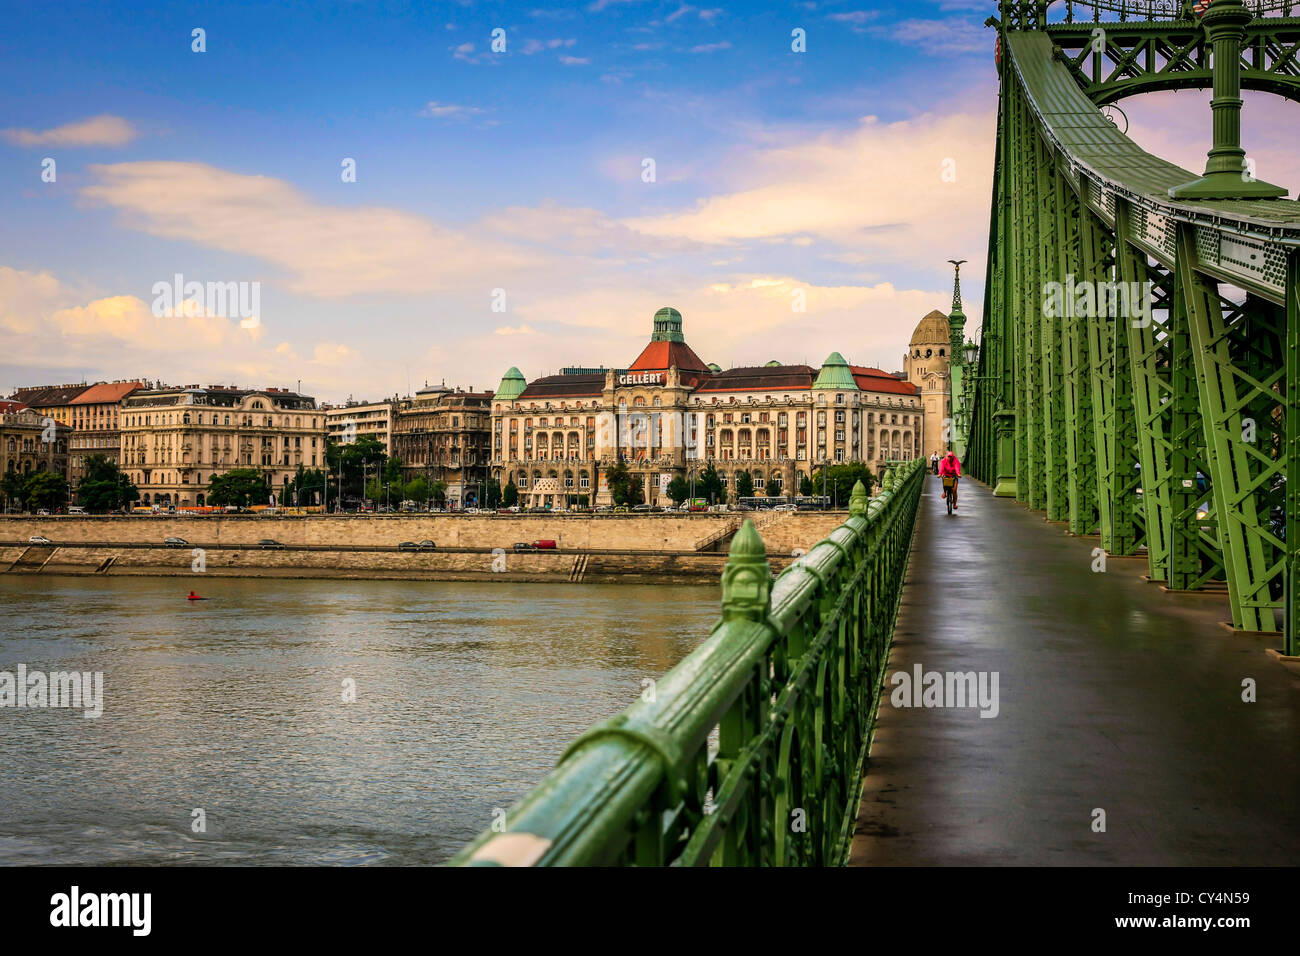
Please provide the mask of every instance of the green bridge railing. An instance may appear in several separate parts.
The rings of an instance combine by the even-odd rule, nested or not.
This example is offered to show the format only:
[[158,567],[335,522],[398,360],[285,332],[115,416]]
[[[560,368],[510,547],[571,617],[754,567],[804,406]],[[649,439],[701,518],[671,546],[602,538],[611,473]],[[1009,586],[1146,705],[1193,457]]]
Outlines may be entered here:
[[722,580],[722,618],[705,641],[623,713],[590,729],[566,750],[553,772],[506,815],[500,826],[480,836],[453,859],[452,865],[840,865],[846,860],[901,592],[924,474],[922,460],[888,468],[880,494],[869,500],[860,482],[852,493],[849,519],[773,581],[760,535],[748,520],[734,538]]

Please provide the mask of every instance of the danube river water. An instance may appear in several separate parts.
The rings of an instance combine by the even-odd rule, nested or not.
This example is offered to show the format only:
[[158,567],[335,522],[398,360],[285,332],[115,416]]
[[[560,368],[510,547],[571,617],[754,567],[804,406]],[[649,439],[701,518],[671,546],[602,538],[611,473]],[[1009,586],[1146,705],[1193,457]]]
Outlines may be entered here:
[[[547,774],[569,741],[595,722],[618,712],[640,695],[643,679],[659,677],[702,641],[718,615],[718,589],[711,587],[236,579],[42,577],[0,576],[0,670],[103,672],[103,715],[93,720],[74,709],[0,708],[0,864],[430,864],[444,861]],[[186,601],[191,585],[211,600]],[[348,682],[354,682],[356,702],[343,702]]]

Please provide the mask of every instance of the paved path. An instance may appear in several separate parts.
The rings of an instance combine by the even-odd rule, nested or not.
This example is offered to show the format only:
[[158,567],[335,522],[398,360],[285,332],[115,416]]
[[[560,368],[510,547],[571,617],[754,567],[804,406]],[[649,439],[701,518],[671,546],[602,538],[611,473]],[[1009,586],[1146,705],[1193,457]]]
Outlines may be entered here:
[[[1300,860],[1300,677],[1264,653],[1275,641],[1231,635],[1216,623],[1229,617],[1225,596],[1175,595],[1142,580],[1146,559],[1109,558],[1106,573],[1091,572],[1096,538],[1076,538],[1012,500],[993,498],[985,486],[964,480],[957,516],[946,515],[936,478],[928,477],[886,684],[899,671],[998,672],[999,715],[985,719],[973,708],[895,708],[887,695],[882,705],[851,857],[853,865],[1123,864],[1168,865],[1297,864]],[[1256,679],[1258,703],[1242,703],[1242,680]],[[1106,833],[1092,832],[1096,808],[1105,810]]]

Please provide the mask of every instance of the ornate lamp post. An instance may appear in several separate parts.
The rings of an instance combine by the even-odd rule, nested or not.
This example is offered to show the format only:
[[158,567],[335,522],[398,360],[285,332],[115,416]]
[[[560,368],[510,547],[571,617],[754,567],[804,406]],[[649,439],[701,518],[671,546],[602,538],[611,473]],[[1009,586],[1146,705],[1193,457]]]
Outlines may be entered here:
[[1246,25],[1252,18],[1241,0],[1213,0],[1202,17],[1212,52],[1213,80],[1213,97],[1211,101],[1213,146],[1209,149],[1205,174],[1201,179],[1170,189],[1168,194],[1175,199],[1281,198],[1286,196],[1288,190],[1255,179],[1245,162],[1245,152],[1241,145],[1240,116],[1243,102],[1241,98],[1240,53]]

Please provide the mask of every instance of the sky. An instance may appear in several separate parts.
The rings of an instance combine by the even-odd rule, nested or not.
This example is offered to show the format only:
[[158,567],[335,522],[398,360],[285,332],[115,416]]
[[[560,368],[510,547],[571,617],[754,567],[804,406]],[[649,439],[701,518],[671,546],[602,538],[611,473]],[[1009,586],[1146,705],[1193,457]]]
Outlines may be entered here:
[[[571,366],[626,367],[648,339],[654,311],[669,304],[682,311],[687,340],[703,359],[727,367],[776,360],[819,365],[832,350],[859,364],[898,369],[913,327],[931,309],[949,310],[953,259],[969,260],[962,273],[969,334],[977,332],[983,296],[997,97],[990,1],[706,3],[594,0],[576,4],[480,2],[318,2],[4,4],[0,54],[0,387],[140,377],[169,383],[293,387],[330,402],[405,394],[429,382],[491,390],[511,365],[531,378]],[[1210,135],[1208,92],[1146,96],[1123,103],[1135,140],[1152,151],[1199,172]],[[1295,187],[1294,104],[1248,95],[1244,135],[1261,179]],[[240,311],[183,290],[179,302],[163,301],[179,275],[183,283],[238,284],[249,307]]]

